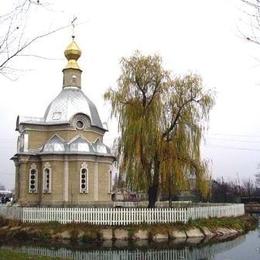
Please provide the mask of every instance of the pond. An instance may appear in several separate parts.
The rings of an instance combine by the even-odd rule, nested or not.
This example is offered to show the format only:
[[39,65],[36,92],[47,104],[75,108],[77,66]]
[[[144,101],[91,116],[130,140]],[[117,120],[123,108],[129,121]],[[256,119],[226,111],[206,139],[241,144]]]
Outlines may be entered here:
[[33,244],[2,244],[0,249],[9,249],[13,251],[26,253],[30,255],[35,255],[57,257],[64,259],[84,259],[107,260],[114,259],[118,260],[125,259],[150,259],[155,260],[160,259],[173,260],[182,259],[197,260],[201,259],[234,260],[260,260],[260,225],[256,229],[246,234],[230,240],[221,242],[201,242],[194,240],[183,241],[175,240],[165,243],[149,243],[145,241],[140,241],[136,243],[129,243],[125,241],[112,243],[111,241],[100,244],[55,245]]

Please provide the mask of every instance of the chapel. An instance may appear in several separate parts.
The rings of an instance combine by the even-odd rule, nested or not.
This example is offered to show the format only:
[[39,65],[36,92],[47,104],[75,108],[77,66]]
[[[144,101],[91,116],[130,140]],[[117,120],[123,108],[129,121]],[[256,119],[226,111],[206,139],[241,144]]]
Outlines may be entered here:
[[19,134],[17,144],[17,152],[12,159],[14,161],[16,170],[15,175],[15,199],[18,204],[22,206],[95,206],[104,204],[111,201],[112,179],[112,165],[115,158],[111,153],[110,149],[103,143],[103,137],[107,130],[104,127],[100,119],[99,114],[95,105],[84,93],[81,88],[81,77],[82,71],[79,66],[77,61],[81,55],[81,51],[75,41],[73,36],[72,41],[65,50],[64,54],[67,60],[67,64],[63,70],[63,80],[62,89],[58,95],[48,106],[43,117],[17,117],[16,130]]

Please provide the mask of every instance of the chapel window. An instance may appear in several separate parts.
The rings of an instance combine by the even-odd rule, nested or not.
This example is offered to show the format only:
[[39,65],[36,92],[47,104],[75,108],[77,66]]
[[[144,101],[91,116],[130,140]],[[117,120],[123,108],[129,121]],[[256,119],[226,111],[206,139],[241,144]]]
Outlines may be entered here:
[[88,193],[88,170],[85,164],[80,170],[80,193]]
[[38,173],[37,168],[35,164],[32,164],[29,172],[29,193],[37,193],[38,183]]
[[52,172],[49,164],[47,165],[46,165],[43,171],[43,193],[51,193],[51,178],[52,180],[51,176]]

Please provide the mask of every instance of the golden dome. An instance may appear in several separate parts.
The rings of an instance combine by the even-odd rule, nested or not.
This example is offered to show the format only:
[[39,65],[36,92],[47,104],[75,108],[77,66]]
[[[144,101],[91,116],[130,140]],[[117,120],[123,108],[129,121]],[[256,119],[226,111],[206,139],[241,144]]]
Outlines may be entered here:
[[64,54],[68,61],[68,63],[65,68],[66,69],[70,69],[68,68],[75,69],[80,69],[79,65],[78,65],[77,61],[81,55],[81,51],[80,49],[74,40],[74,36],[72,40],[72,41],[67,47],[64,52]]

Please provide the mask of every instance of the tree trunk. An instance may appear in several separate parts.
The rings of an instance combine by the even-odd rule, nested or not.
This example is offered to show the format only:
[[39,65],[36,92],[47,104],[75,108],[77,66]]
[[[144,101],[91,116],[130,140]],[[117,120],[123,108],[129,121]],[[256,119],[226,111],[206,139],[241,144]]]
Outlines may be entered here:
[[172,205],[172,184],[173,186],[172,181],[172,172],[170,173],[169,182],[169,194],[168,192],[169,196],[169,206],[171,209]]
[[148,202],[149,200],[148,208],[155,208],[155,204],[157,200],[158,190],[158,186],[151,186],[150,188],[149,186],[148,193]]
[[152,185],[149,186],[148,191],[148,202],[149,200],[148,208],[155,208],[155,204],[157,200],[159,188],[159,174],[160,162],[157,160],[155,160],[154,165],[154,173],[152,181]]

